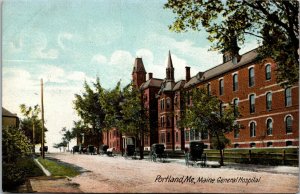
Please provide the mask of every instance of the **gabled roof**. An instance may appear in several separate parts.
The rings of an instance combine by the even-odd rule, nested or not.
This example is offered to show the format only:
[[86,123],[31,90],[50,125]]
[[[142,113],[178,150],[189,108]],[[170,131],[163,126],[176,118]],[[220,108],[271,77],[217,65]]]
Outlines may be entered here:
[[184,87],[186,88],[199,83],[207,80],[222,74],[229,71],[237,68],[250,63],[256,60],[258,56],[257,49],[254,49],[242,55],[240,60],[238,63],[234,64],[232,60],[226,62],[207,70],[207,71],[204,72],[200,72],[194,76],[186,83]]
[[141,85],[140,89],[144,90],[145,89],[151,87],[155,87],[160,88],[163,81],[162,79],[152,78],[148,80]]
[[17,117],[17,114],[14,114],[9,111],[6,109],[2,107],[2,116],[11,117]]
[[134,64],[133,72],[145,72],[146,74],[146,71],[143,63],[142,58],[136,58]]

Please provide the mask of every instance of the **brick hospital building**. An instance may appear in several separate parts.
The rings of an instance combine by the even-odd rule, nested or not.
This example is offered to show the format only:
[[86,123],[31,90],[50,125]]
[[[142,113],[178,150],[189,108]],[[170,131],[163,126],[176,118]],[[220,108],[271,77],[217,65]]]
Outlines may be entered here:
[[[165,79],[154,78],[152,73],[148,73],[148,77],[143,63],[142,58],[136,58],[134,62],[132,74],[132,80],[136,87],[138,87],[142,93],[142,100],[149,113],[150,129],[150,133],[145,135],[144,139],[145,145],[145,149],[149,149],[150,145],[154,143],[160,143],[164,144],[167,150],[182,150],[189,145],[190,141],[202,141],[210,148],[210,138],[208,134],[197,133],[192,129],[180,128],[177,124],[183,113],[184,106],[193,105],[189,98],[185,102],[183,94],[188,92],[194,88],[204,87],[210,95],[216,95],[220,100],[220,109],[232,104],[237,107],[241,116],[236,120],[245,127],[238,131],[233,131],[226,135],[230,140],[232,148],[267,147],[275,147],[298,146],[299,116],[299,106],[298,85],[285,88],[281,87],[276,81],[276,63],[270,57],[263,60],[258,60],[256,49],[240,55],[238,52],[225,52],[223,55],[223,62],[216,66],[203,72],[199,72],[191,78],[190,71],[190,67],[186,67],[185,80],[175,80],[173,63],[171,53],[169,52]],[[122,142],[125,147],[127,140],[126,136],[121,137],[116,128],[103,135],[103,142],[120,151]]]

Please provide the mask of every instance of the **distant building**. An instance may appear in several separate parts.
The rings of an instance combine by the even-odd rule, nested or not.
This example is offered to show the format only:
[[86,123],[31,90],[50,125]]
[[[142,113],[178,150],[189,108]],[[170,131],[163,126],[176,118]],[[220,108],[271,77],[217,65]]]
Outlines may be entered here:
[[2,107],[2,127],[13,127],[18,128],[19,126],[19,117],[18,119],[17,114],[14,114],[12,113],[6,109]]
[[[132,75],[132,81],[139,88],[142,93],[144,106],[149,110],[150,134],[146,134],[145,139],[145,149],[149,148],[152,143],[164,143],[167,150],[181,150],[189,146],[189,142],[194,141],[203,141],[209,149],[211,147],[210,137],[206,134],[197,133],[192,129],[179,128],[177,124],[183,113],[184,107],[192,105],[191,99],[184,100],[183,92],[188,94],[191,89],[204,86],[210,95],[216,95],[220,100],[220,110],[232,103],[236,108],[237,106],[241,116],[236,120],[245,127],[239,131],[234,131],[226,136],[232,141],[230,147],[237,148],[262,147],[274,147],[299,146],[299,87],[296,85],[286,88],[282,88],[276,81],[276,64],[270,57],[263,60],[258,60],[258,55],[256,49],[239,56],[238,49],[234,53],[224,52],[222,63],[206,71],[197,73],[194,77],[190,77],[190,67],[186,67],[186,76],[185,80],[175,81],[173,64],[170,51],[166,71],[166,77],[162,79],[153,78],[153,73],[148,73],[148,80],[146,80],[146,71],[141,58],[136,58],[134,64]],[[122,136],[106,136],[106,141],[110,143],[110,138],[115,141]]]

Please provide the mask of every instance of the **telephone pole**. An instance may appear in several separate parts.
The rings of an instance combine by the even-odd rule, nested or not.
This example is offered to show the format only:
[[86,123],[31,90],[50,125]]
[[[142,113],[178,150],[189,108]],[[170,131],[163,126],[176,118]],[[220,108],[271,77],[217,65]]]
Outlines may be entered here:
[[43,96],[43,79],[41,79],[41,106],[42,122],[42,147],[41,145],[42,149],[41,147],[42,155],[43,160],[45,157],[44,142],[44,111]]

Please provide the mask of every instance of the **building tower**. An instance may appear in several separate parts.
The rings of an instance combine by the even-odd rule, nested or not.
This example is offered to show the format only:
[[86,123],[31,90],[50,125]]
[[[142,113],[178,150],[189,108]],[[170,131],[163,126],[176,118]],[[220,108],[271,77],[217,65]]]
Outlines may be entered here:
[[170,51],[169,50],[168,61],[166,71],[166,81],[174,81],[174,70],[172,60]]
[[143,58],[136,58],[135,60],[133,69],[132,74],[132,80],[134,85],[138,88],[140,88],[140,87],[146,80],[146,71],[144,67],[144,65],[142,59]]

